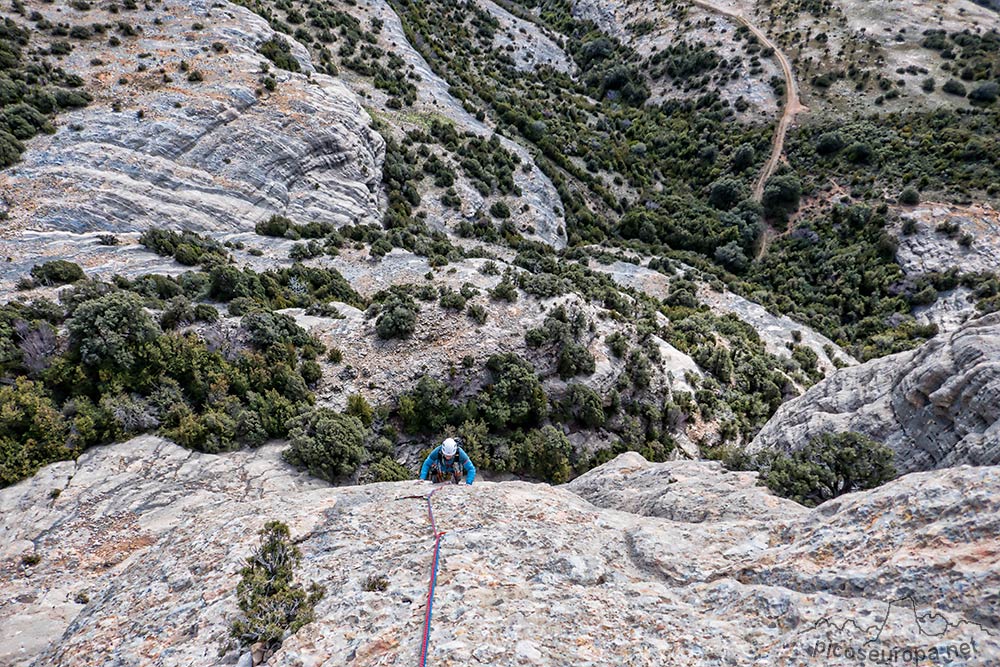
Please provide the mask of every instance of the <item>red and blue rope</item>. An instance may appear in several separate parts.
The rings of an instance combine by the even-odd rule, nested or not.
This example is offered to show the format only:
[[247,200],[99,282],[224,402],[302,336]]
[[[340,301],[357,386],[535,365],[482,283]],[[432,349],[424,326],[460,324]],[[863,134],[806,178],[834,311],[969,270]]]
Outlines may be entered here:
[[435,589],[439,558],[440,542],[445,533],[437,531],[432,506],[431,498],[441,487],[431,491],[426,497],[428,514],[435,542],[434,547],[431,573],[426,604],[424,627],[419,667],[425,667],[430,637],[432,615],[433,599]]

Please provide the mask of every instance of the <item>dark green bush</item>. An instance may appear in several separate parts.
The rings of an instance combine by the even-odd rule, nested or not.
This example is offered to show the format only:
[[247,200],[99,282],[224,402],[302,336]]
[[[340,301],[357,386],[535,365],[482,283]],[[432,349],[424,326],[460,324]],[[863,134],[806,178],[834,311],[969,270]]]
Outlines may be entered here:
[[813,439],[804,447],[788,455],[776,454],[762,465],[761,481],[777,494],[808,506],[814,506],[845,493],[873,488],[896,477],[892,450],[859,433],[844,432],[824,434]]
[[369,427],[373,424],[374,414],[373,409],[363,395],[359,394],[349,394],[345,414],[355,417],[360,420],[365,427]]
[[72,452],[66,447],[70,426],[41,384],[29,380],[25,377],[18,377],[13,385],[0,386],[0,488],[12,484],[32,474],[45,464],[72,457]]
[[920,194],[914,187],[906,187],[901,192],[898,200],[900,204],[911,206],[918,204],[920,200]]
[[275,237],[284,237],[289,228],[292,224],[288,218],[278,215],[273,215],[267,220],[256,223],[255,228],[255,232],[259,235]]
[[996,82],[986,82],[976,87],[969,93],[968,98],[970,101],[987,105],[992,104],[997,100],[1000,95],[1000,85]]
[[765,214],[770,218],[782,221],[786,220],[788,216],[798,208],[800,198],[802,193],[801,184],[796,176],[789,174],[775,175],[768,181],[765,187],[762,200]]
[[503,219],[509,218],[511,214],[509,208],[505,202],[501,201],[495,201],[490,208],[490,213],[494,218]]
[[606,418],[601,397],[596,391],[582,384],[570,384],[564,401],[572,418],[587,428],[599,428],[605,424]]
[[466,298],[461,295],[460,293],[450,289],[444,289],[441,294],[439,304],[442,308],[450,310],[462,310],[466,304]]
[[287,40],[280,36],[274,36],[261,44],[258,48],[258,52],[267,58],[279,68],[292,72],[299,72],[301,68],[299,62],[291,53],[291,47]]
[[70,350],[78,355],[85,366],[125,371],[145,361],[150,351],[149,344],[160,336],[160,329],[144,309],[141,299],[132,293],[114,292],[79,305],[67,322],[70,338]]
[[330,482],[354,474],[364,460],[366,452],[364,446],[367,430],[359,418],[324,408],[317,408],[289,421],[289,446],[283,453],[283,458],[293,465],[306,469],[311,474]]
[[416,326],[416,319],[419,309],[415,301],[408,294],[395,293],[383,303],[375,325],[376,333],[380,339],[407,338],[414,332]]
[[967,93],[966,88],[961,82],[955,79],[948,79],[942,87],[943,91],[949,94],[961,97],[965,97]]
[[403,430],[408,433],[435,433],[441,431],[450,420],[454,409],[451,402],[453,392],[446,384],[428,375],[423,375],[414,389],[398,396],[398,413],[403,425]]
[[593,373],[596,367],[595,359],[586,346],[573,342],[566,342],[559,352],[557,366],[560,378],[564,380],[578,375],[588,375]]
[[61,260],[53,260],[32,267],[30,274],[37,283],[43,285],[60,285],[67,284],[82,280],[86,277],[80,266],[72,262]]
[[562,431],[548,424],[540,429],[529,431],[521,442],[515,445],[514,453],[519,469],[525,474],[556,484],[567,482],[572,472],[569,458],[572,452],[571,444]]
[[477,398],[479,411],[481,415],[491,427],[498,430],[513,427],[532,426],[544,417],[547,411],[547,398],[542,388],[540,380],[531,364],[514,353],[492,355],[487,362],[487,369],[491,372],[493,380]]
[[366,483],[391,482],[403,481],[413,479],[414,475],[402,465],[389,456],[384,456],[368,467],[366,471],[364,480]]

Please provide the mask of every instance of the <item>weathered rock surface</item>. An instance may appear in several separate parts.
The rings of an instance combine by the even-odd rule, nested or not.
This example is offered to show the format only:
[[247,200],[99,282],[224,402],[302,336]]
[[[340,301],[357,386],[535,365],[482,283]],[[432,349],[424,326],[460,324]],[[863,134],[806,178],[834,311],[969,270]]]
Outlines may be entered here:
[[[32,140],[20,163],[0,176],[0,190],[10,210],[6,237],[25,227],[73,232],[96,230],[118,232],[140,230],[153,226],[185,226],[196,230],[231,231],[252,229],[255,222],[277,212],[303,221],[378,222],[378,189],[384,141],[369,126],[369,117],[342,82],[314,73],[305,49],[292,41],[292,51],[304,72],[298,75],[272,67],[277,86],[273,93],[262,90],[259,44],[275,35],[264,20],[243,7],[187,0],[155,14],[139,12],[129,19],[144,32],[111,49],[97,40],[78,42],[62,64],[69,71],[81,72],[96,98],[90,106],[61,116],[58,132]],[[61,7],[39,3],[36,9],[52,22],[62,21]],[[107,11],[94,8],[83,15],[87,21],[116,21]],[[184,71],[200,72],[204,80],[190,81]]]
[[[909,234],[898,233],[899,241],[897,259],[908,274],[919,275],[930,272],[946,272],[954,268],[963,273],[994,273],[1000,265],[1000,214],[988,204],[961,206],[946,204],[926,203],[901,212],[901,219],[914,221],[914,230]],[[920,321],[936,324],[942,332],[952,331],[968,319],[977,315],[975,295],[968,288],[960,287],[952,291],[939,294],[938,300],[928,306],[917,309],[916,315]],[[949,234],[938,230],[940,225],[944,229],[952,228],[956,231]],[[961,242],[965,235],[972,242],[966,245]]]
[[765,448],[791,450],[802,446],[818,434],[829,431],[856,430],[885,443],[894,450],[897,469],[903,473],[965,464],[986,465],[1000,464],[1000,312],[969,321],[950,334],[942,334],[913,351],[893,355],[839,371],[813,387],[802,396],[782,405],[749,446],[755,451]]
[[[922,273],[947,270],[952,267],[958,267],[962,272],[995,271],[1000,264],[1000,213],[987,204],[963,207],[952,205],[928,203],[920,205],[901,213],[901,218],[915,221],[915,228],[912,234],[900,234],[897,256],[902,267],[908,272]],[[950,235],[937,230],[939,225],[954,225],[957,230]],[[963,234],[968,234],[973,242],[967,247],[958,242]]]
[[[845,496],[811,511],[772,496],[745,473],[728,473],[711,463],[650,464],[629,453],[564,487],[513,483],[447,487],[433,498],[439,530],[445,530],[428,665],[658,665],[811,664],[827,644],[873,649],[975,645],[974,658],[951,664],[986,665],[1000,656],[998,545],[1000,524],[1000,469],[966,467],[905,477],[873,491]],[[236,665],[242,651],[219,652],[236,609],[237,572],[255,544],[255,533],[269,518],[287,521],[303,552],[302,579],[324,584],[328,592],[317,608],[317,619],[283,644],[268,665],[412,665],[417,661],[432,541],[423,500],[406,497],[429,490],[417,482],[331,488],[295,474],[277,459],[277,446],[219,456],[192,453],[156,438],[148,437],[87,451],[78,461],[49,466],[33,478],[0,492],[0,665]],[[361,583],[375,573],[390,581],[385,592],[365,592]],[[856,660],[822,655],[822,665],[856,664]],[[29,552],[42,557],[34,567],[20,561]]]
[[[827,373],[835,369],[829,350],[834,350],[833,356],[845,364],[857,364],[856,360],[827,337],[785,316],[771,314],[762,306],[728,291],[719,292],[702,283],[699,288],[697,298],[716,312],[722,314],[733,314],[749,324],[757,331],[769,352],[778,356],[790,357],[787,345],[794,342],[793,331],[798,331],[801,336],[800,344],[809,347],[818,355],[818,367]],[[622,261],[618,261],[607,265],[594,262],[590,268],[609,274],[618,284],[636,289],[659,299],[665,298],[670,293],[670,279],[667,275],[644,266]]]

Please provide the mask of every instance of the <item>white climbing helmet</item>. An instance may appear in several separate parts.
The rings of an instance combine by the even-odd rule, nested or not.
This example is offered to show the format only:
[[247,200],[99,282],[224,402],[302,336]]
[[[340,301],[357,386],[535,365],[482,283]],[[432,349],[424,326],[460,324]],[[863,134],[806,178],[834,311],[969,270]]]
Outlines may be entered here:
[[442,444],[442,452],[445,457],[449,458],[453,457],[456,453],[458,448],[458,444],[455,440],[451,438],[446,438]]

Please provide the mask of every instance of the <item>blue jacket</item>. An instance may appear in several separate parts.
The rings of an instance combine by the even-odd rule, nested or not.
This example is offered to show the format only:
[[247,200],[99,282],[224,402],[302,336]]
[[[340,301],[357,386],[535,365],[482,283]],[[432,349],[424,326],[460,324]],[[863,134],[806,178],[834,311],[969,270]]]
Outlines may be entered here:
[[[441,454],[441,446],[438,446],[430,453],[423,463],[420,474],[420,479],[424,480],[428,479],[433,464],[436,463],[443,469],[445,469],[444,458]],[[462,448],[458,448],[456,456],[464,471],[466,476],[466,482],[469,486],[473,483],[476,473],[476,469],[468,456]]]

